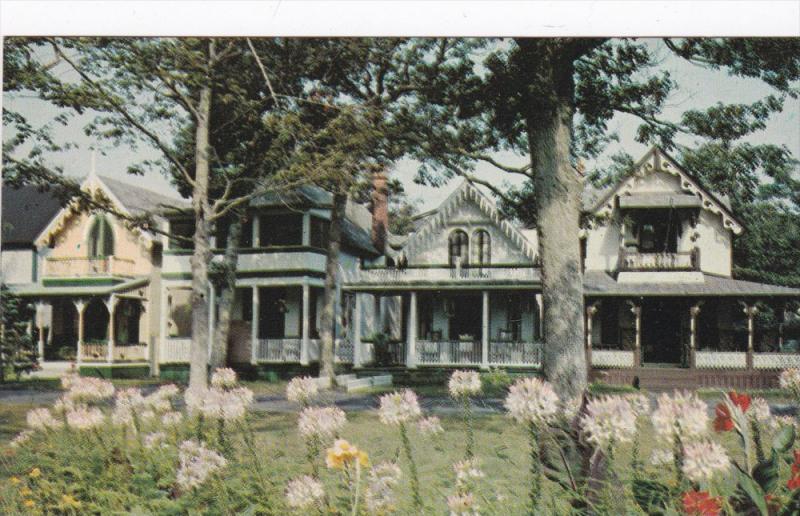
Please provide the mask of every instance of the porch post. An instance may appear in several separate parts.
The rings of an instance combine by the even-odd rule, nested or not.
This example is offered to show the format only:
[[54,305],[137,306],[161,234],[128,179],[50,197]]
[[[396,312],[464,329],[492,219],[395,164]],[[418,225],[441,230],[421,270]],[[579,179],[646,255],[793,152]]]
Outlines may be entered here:
[[352,322],[351,332],[354,349],[354,368],[362,368],[364,360],[361,338],[361,295],[356,291],[354,298],[354,310]]
[[482,335],[481,358],[481,366],[484,370],[489,368],[489,343],[490,339],[489,312],[489,291],[482,291]]
[[784,329],[786,314],[786,301],[782,302],[778,308],[779,317],[778,330],[778,351],[781,351],[783,349],[784,339]]
[[640,305],[630,302],[631,306],[631,311],[635,317],[635,337],[634,360],[634,367],[639,367],[641,364],[641,313],[642,309]]
[[254,211],[253,215],[252,228],[252,246],[255,248],[260,247],[260,217],[258,213]]
[[115,310],[118,299],[113,293],[105,303],[109,314],[109,318],[107,346],[107,363],[113,363],[114,359],[115,334],[114,329],[114,318]]
[[754,341],[754,317],[758,311],[757,307],[754,305],[745,305],[744,312],[747,316],[748,320],[748,339],[747,344],[748,344],[746,360],[747,360],[747,369],[752,369],[753,365]]
[[310,287],[308,283],[308,279],[304,277],[302,287],[302,336],[300,361],[301,365],[308,365],[310,361],[309,358],[310,334],[310,323],[309,319],[310,305]]
[[78,313],[78,336],[76,360],[79,365],[82,361],[83,357],[82,357],[84,338],[84,312],[87,305],[83,298],[73,301]]
[[258,332],[260,308],[259,289],[258,285],[253,285],[252,290],[252,302],[251,325],[251,364],[256,364],[258,360]]
[[586,357],[587,367],[591,370],[592,362],[592,341],[593,319],[599,308],[598,304],[596,301],[586,308]]
[[690,326],[689,367],[693,370],[696,366],[696,358],[697,336],[697,318],[701,310],[700,305],[702,304],[698,302],[694,305],[690,307]]
[[417,325],[417,292],[411,291],[409,299],[408,335],[406,364],[407,368],[416,368],[416,357]]
[[544,335],[543,300],[542,294],[536,294],[535,297],[537,305],[538,315],[538,330],[539,340],[542,340]]
[[36,309],[37,327],[39,332],[38,339],[37,351],[38,359],[40,364],[44,363],[44,348],[45,340],[44,333],[45,303],[40,302],[36,304]]
[[167,287],[162,280],[160,288],[159,299],[159,306],[153,308],[159,310],[159,326],[157,343],[154,355],[154,363],[155,361],[154,373],[156,376],[160,375],[160,365],[164,351],[166,339],[168,339],[167,318],[171,311],[171,304],[167,293],[168,291]]

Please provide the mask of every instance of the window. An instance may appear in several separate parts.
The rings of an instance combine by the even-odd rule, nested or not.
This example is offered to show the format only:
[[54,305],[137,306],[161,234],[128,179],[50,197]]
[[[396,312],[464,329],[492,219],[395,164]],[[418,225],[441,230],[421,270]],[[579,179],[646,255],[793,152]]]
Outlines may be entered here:
[[330,222],[327,220],[315,217],[310,217],[310,246],[322,249],[327,249],[329,241],[329,236]]
[[114,244],[112,228],[107,218],[103,215],[97,215],[93,221],[89,233],[89,257],[101,257],[112,256],[114,253]]
[[491,239],[487,230],[478,230],[473,235],[473,260],[474,264],[487,265],[491,263]]
[[452,268],[458,263],[465,265],[468,263],[468,235],[462,230],[454,230],[449,237],[449,263]]
[[262,215],[260,219],[259,233],[260,247],[302,245],[303,218],[302,214],[271,214],[269,215]]
[[193,249],[193,244],[192,240],[194,233],[194,220],[190,219],[174,219],[170,221],[170,233],[177,238],[170,238],[169,247],[172,249]]
[[[227,239],[229,234],[231,221],[225,220],[217,223],[215,235],[216,237],[216,248],[223,249],[227,247]],[[242,224],[238,247],[241,248],[247,248],[252,247],[252,217],[248,217]]]

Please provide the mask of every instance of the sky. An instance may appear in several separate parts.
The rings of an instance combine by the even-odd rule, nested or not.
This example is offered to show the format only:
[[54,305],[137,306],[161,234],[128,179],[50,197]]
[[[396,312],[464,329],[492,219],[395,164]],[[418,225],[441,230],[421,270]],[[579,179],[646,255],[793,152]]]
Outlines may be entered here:
[[[774,92],[770,87],[759,80],[730,77],[723,71],[711,70],[685,61],[671,54],[658,39],[645,40],[659,60],[658,70],[668,70],[677,84],[662,114],[662,118],[677,121],[682,113],[689,109],[702,109],[717,103],[750,103]],[[91,168],[92,148],[96,149],[96,169],[97,173],[158,191],[167,195],[178,195],[165,178],[156,172],[150,172],[141,177],[128,175],[125,171],[130,164],[158,157],[157,151],[143,147],[135,149],[111,146],[106,142],[98,142],[84,135],[83,127],[91,118],[90,114],[73,118],[67,127],[54,126],[56,139],[78,143],[76,148],[46,157],[53,166],[62,166],[67,176],[84,177]],[[787,146],[795,157],[800,158],[800,99],[789,99],[785,104],[783,112],[773,115],[764,130],[749,136],[746,140],[755,143],[769,143]],[[457,178],[438,188],[415,184],[413,180],[417,172],[418,163],[410,160],[404,160],[397,163],[391,173],[403,183],[410,200],[416,202],[420,212],[435,208],[461,182]],[[648,148],[633,140],[639,121],[630,115],[617,114],[608,125],[610,131],[618,134],[620,142],[612,142],[605,151],[605,157],[623,149],[637,159],[645,153]],[[6,108],[23,112],[34,124],[46,122],[58,113],[53,108],[28,94],[3,94],[3,103]],[[496,185],[509,180],[508,175],[486,164],[478,164],[476,175]],[[525,157],[503,152],[495,156],[498,161],[512,165],[525,163]],[[698,144],[690,137],[678,138],[678,143],[689,146]],[[513,177],[510,182],[519,182],[519,177]]]

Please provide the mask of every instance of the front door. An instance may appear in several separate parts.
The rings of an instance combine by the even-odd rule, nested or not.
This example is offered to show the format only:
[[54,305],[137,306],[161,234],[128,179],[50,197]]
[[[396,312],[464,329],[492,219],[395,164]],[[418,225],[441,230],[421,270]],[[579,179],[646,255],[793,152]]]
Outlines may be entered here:
[[642,307],[641,320],[641,329],[642,361],[647,364],[680,365],[682,355],[681,332],[681,316],[683,312],[678,302],[671,300],[656,300],[645,300]]
[[450,306],[453,311],[449,320],[449,336],[450,340],[459,340],[462,335],[470,335],[473,341],[480,341],[482,336],[482,302],[480,296],[466,294],[464,295],[457,295],[450,298],[451,303]]

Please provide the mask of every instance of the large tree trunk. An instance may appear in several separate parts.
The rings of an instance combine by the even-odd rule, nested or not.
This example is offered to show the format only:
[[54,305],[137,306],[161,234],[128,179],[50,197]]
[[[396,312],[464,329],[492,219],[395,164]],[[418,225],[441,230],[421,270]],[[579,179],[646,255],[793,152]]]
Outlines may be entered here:
[[582,180],[570,162],[570,154],[572,119],[574,113],[572,67],[558,58],[542,60],[554,68],[550,72],[550,98],[530,111],[526,117],[532,166],[535,173],[535,184],[540,258],[542,266],[542,282],[544,310],[544,352],[543,369],[546,377],[563,396],[571,397],[583,392],[587,383],[587,369],[584,349],[583,294],[583,281],[580,263],[579,224]]
[[335,352],[334,347],[335,325],[335,311],[337,296],[337,289],[341,243],[342,224],[345,214],[347,195],[342,193],[334,193],[326,263],[326,273],[323,310],[321,316],[321,342],[320,377],[329,377],[335,385]]
[[192,291],[191,296],[192,318],[192,341],[190,357],[190,376],[189,389],[194,390],[207,387],[208,373],[208,354],[209,306],[208,295],[209,284],[208,272],[211,255],[209,239],[209,220],[210,208],[208,200],[209,180],[209,133],[211,102],[211,87],[207,86],[201,89],[197,110],[198,114],[195,133],[195,157],[196,163],[192,204],[195,216],[194,249],[191,260],[192,270]]
[[210,365],[212,369],[225,366],[226,362],[231,323],[232,310],[235,296],[236,271],[243,224],[240,216],[234,215],[228,229],[225,254],[221,272],[223,276],[220,286],[218,301],[219,312],[214,333],[210,358]]

